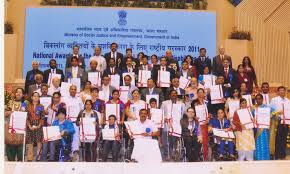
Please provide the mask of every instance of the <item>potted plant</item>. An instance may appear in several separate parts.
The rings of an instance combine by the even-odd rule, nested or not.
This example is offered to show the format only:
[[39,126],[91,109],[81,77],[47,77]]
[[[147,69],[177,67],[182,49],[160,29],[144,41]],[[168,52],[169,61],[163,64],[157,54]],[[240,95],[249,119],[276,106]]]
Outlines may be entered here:
[[14,33],[13,26],[12,22],[6,21],[4,25],[4,33],[7,34],[13,34]]

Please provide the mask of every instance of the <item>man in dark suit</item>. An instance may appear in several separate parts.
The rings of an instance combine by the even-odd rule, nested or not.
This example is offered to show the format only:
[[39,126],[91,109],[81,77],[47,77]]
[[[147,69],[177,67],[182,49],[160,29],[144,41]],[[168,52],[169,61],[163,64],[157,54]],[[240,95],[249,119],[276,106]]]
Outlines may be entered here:
[[66,68],[70,68],[72,66],[71,62],[71,58],[73,57],[77,57],[79,60],[79,64],[78,66],[83,69],[85,70],[86,69],[85,58],[80,54],[79,53],[80,49],[79,46],[75,45],[73,47],[73,54],[69,54],[66,58],[65,68],[66,66]]
[[225,59],[223,61],[223,70],[219,75],[224,77],[224,86],[225,86],[228,93],[230,93],[230,90],[237,87],[237,74],[235,70],[229,66],[229,60]]
[[225,49],[222,47],[220,47],[219,50],[219,55],[215,56],[213,59],[212,73],[215,75],[217,75],[221,73],[222,73],[223,69],[223,61],[224,59],[228,59],[230,68],[232,68],[232,62],[231,57],[225,54]]
[[197,68],[198,76],[204,73],[203,72],[204,67],[207,67],[205,66],[209,67],[209,73],[211,73],[212,66],[211,65],[211,61],[206,55],[206,49],[204,48],[200,48],[199,53],[200,54],[198,58],[196,58],[194,62]]
[[61,80],[63,83],[64,79],[64,74],[62,70],[57,68],[57,63],[55,59],[52,59],[49,61],[50,69],[45,70],[44,73],[44,81],[46,84],[50,84],[52,82],[47,81],[49,80],[49,75],[52,74],[60,74],[61,76]]
[[115,59],[111,58],[110,58],[108,66],[105,71],[104,70],[103,76],[116,75],[116,74],[121,75],[121,70],[117,67],[116,67],[115,63]]
[[43,76],[43,72],[38,69],[39,67],[39,62],[35,61],[32,61],[32,70],[28,71],[26,75],[25,82],[25,92],[27,95],[29,86],[36,83],[34,79],[35,79],[35,75],[38,74],[42,74]]
[[146,54],[144,57],[143,55],[140,61],[141,61],[139,68],[137,69],[139,70],[144,70],[151,71],[153,68],[153,64],[148,64],[148,57]]
[[188,62],[184,61],[182,63],[182,67],[180,71],[177,72],[176,77],[180,78],[182,76],[188,79],[192,78],[190,77],[195,77],[195,75],[193,71],[191,70],[193,69],[189,69],[189,67]]
[[140,65],[140,61],[142,61],[137,58],[135,58],[133,57],[132,48],[127,48],[126,50],[126,54],[125,58],[126,56],[125,60],[125,62],[127,58],[132,58],[133,61],[132,64],[134,68],[134,69],[138,69]]
[[185,90],[179,87],[179,79],[176,77],[172,79],[171,82],[171,87],[169,88],[167,88],[165,98],[165,100],[169,100],[170,91],[173,90],[175,90],[176,91],[179,98],[183,98],[183,97],[185,94]]
[[109,63],[110,58],[113,58],[115,61],[117,67],[120,68],[124,65],[123,54],[118,52],[117,51],[118,46],[117,43],[111,43],[110,50],[111,48],[111,52],[106,53],[104,56],[107,62],[107,66]]
[[158,77],[158,71],[166,71],[170,73],[170,80],[172,80],[173,79],[175,75],[175,71],[171,68],[167,66],[167,61],[165,57],[162,57],[160,60],[160,65],[158,66],[154,66],[152,72],[152,79],[153,79],[155,83],[157,83]]
[[34,91],[40,92],[39,93],[41,96],[41,88],[43,81],[43,75],[41,74],[36,74],[35,77],[35,84],[30,85],[28,88],[28,96],[27,94],[28,99],[27,97],[28,101],[31,97]]
[[159,106],[160,108],[161,104],[164,100],[164,95],[161,89],[160,88],[156,88],[156,86],[153,80],[154,79],[148,79],[147,82],[147,86],[148,86],[147,88],[143,88],[141,91],[141,99],[145,101],[146,101],[146,95],[158,95],[159,97]]
[[167,66],[168,66],[174,70],[175,72],[175,73],[179,71],[180,70],[179,66],[178,61],[174,59],[173,55],[171,50],[167,50],[165,53],[165,57],[167,61]]
[[122,72],[122,74],[125,73],[134,73],[135,75],[135,83],[138,75],[138,69],[135,69],[132,64],[133,62],[132,58],[127,58],[126,61],[126,66],[122,68],[121,74]]

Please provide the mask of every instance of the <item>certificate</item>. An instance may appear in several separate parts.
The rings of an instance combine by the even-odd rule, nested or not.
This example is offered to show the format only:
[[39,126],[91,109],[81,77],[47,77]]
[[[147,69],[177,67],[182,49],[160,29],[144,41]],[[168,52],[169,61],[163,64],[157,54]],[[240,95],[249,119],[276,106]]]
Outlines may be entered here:
[[205,89],[206,88],[210,88],[210,87],[215,85],[216,76],[210,74],[208,75],[203,75],[203,80]]
[[223,90],[221,85],[212,85],[214,86],[210,86],[210,93],[211,99],[211,103],[214,104],[225,103],[221,100],[224,98],[223,94]]
[[120,100],[124,102],[125,104],[128,100],[128,96],[129,86],[120,86]]
[[252,99],[251,95],[242,95],[242,98],[246,99],[247,103],[247,107],[249,107],[253,106]]
[[68,82],[71,84],[76,86],[77,88],[77,93],[80,93],[81,85],[81,79],[79,78],[71,78],[67,80],[69,81]]
[[228,105],[229,103],[229,110],[230,118],[232,119],[234,115],[234,112],[240,108],[240,103],[238,99],[238,101],[234,101],[233,100],[229,101]]
[[42,104],[43,105],[46,110],[48,107],[52,102],[52,98],[50,97],[40,97],[40,104]]
[[101,73],[99,72],[88,72],[88,79],[91,83],[93,87],[100,87],[101,85]]
[[213,128],[212,131],[213,129],[213,134],[218,137],[225,138],[229,138],[234,139],[235,137],[234,133],[232,132],[234,131],[226,131],[221,129]]
[[[114,129],[116,128],[112,129],[106,128],[107,129],[102,129],[102,136],[104,140],[108,140],[111,141],[116,140],[116,134],[118,130],[119,129]],[[115,127],[117,126],[116,124]]]
[[48,86],[51,86],[52,82],[53,79],[56,78],[61,79],[61,74],[50,73],[49,75],[48,82]]
[[281,124],[288,124],[289,126],[290,122],[290,102],[285,102],[287,103],[282,104],[282,112],[283,112],[281,120]]
[[255,125],[253,121],[254,120],[251,112],[249,108],[245,108],[247,109],[241,109],[237,110],[237,113],[239,117],[241,124],[245,126],[246,129],[251,129],[255,127]]
[[105,115],[106,121],[110,120],[108,119],[110,115],[115,115],[117,119],[118,122],[122,121],[120,119],[120,104],[105,104],[105,109],[106,107],[105,111]]
[[120,77],[117,73],[116,75],[109,75],[110,77],[110,85],[116,88],[117,89],[119,89],[120,85]]
[[92,117],[81,117],[80,122],[80,141],[83,142],[93,141],[95,140],[97,135],[96,134],[96,118]]
[[176,137],[181,137],[181,135],[182,129],[180,124],[180,120],[176,120],[172,119],[174,120],[170,120],[169,127],[169,134]]
[[147,80],[151,78],[151,71],[143,70],[139,70],[138,79],[138,81],[137,86],[140,87],[147,87]]
[[71,122],[75,122],[76,121],[80,111],[81,111],[81,109],[79,105],[67,105],[67,120],[68,118]]
[[162,128],[163,125],[164,113],[162,109],[158,109],[152,108],[150,110],[151,119],[154,124],[159,128]]
[[26,127],[27,113],[27,112],[14,111],[11,115],[10,117],[9,128],[9,133],[14,134],[14,133],[21,134],[25,134]]
[[141,109],[147,109],[147,104],[145,103],[143,104],[131,104],[130,106],[130,110],[133,115],[137,118],[138,121],[139,119],[139,113]]
[[132,81],[131,80],[131,85],[135,86],[135,78],[136,76],[134,72],[130,72],[132,73],[123,73],[122,75],[123,79],[122,77],[123,81],[123,84],[125,84],[124,79],[125,76],[129,75],[131,77]]
[[50,126],[46,127],[43,127],[43,141],[46,142],[53,141],[61,139],[61,136],[59,126]]
[[103,91],[99,91],[99,99],[105,101],[105,102],[109,100],[109,98],[105,99],[105,95]]
[[146,95],[146,102],[150,108],[150,99],[155,98],[157,102],[157,106],[159,106],[159,95]]
[[196,116],[200,119],[198,120],[201,125],[205,124],[206,121],[208,117],[208,110],[206,105],[204,103],[203,105],[199,105],[195,106],[196,114]]
[[61,89],[60,90],[62,97],[70,96],[69,90],[71,85],[70,83],[65,82],[61,82]]
[[187,88],[189,86],[190,82],[190,80],[189,80],[183,76],[180,76],[179,81],[179,87],[183,89]]
[[269,129],[270,125],[270,108],[256,108],[255,111],[256,127],[257,128],[264,128]]
[[144,133],[140,127],[138,123],[138,120],[135,121],[125,121],[124,123],[128,132],[129,135],[134,138],[140,138],[144,137],[144,136],[140,134]]
[[48,108],[48,110],[47,121],[48,125],[52,125],[52,124],[56,117],[56,112],[50,108]]
[[160,71],[159,69],[158,74],[158,78],[157,83],[159,87],[170,87],[170,72],[166,71]]

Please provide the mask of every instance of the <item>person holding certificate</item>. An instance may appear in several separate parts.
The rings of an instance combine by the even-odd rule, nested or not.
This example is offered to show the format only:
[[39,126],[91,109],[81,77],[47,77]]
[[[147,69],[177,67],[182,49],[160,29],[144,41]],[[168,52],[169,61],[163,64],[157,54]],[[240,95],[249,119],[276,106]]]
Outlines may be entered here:
[[[62,156],[60,157],[67,160],[63,160],[65,161],[70,161],[71,146],[72,142],[73,135],[75,131],[73,124],[68,120],[64,118],[66,118],[66,109],[62,107],[58,109],[56,115],[57,119],[53,121],[52,126],[59,126],[60,133],[61,139],[59,140],[44,142],[42,151],[41,160],[42,161],[46,161],[47,159],[47,151],[49,146],[49,161],[57,161],[59,160],[59,156]],[[56,149],[59,149],[62,154],[58,155],[58,152],[56,152]]]
[[84,69],[80,67],[79,66],[79,59],[75,56],[71,58],[71,65],[73,66],[66,68],[65,75],[66,73],[65,78],[65,82],[67,82],[72,79],[80,79],[80,83],[81,87],[83,83]]
[[111,150],[112,153],[112,160],[113,162],[117,162],[121,146],[120,138],[121,138],[120,130],[117,124],[117,119],[115,115],[110,115],[109,118],[108,124],[106,124],[102,130],[103,142],[103,148],[102,161],[105,162],[107,161],[108,155]]
[[134,105],[140,105],[145,106],[142,108],[147,108],[147,105],[145,101],[141,100],[140,99],[140,91],[137,89],[133,91],[132,92],[133,99],[132,100],[128,100],[128,101],[125,105],[125,113],[127,121],[131,121],[136,120],[138,119],[139,115],[135,115],[139,113],[136,113],[134,107],[135,109]]
[[[114,90],[112,93],[112,99],[107,102],[106,104],[119,104],[120,106],[120,112],[119,110],[120,116],[120,120],[117,121],[120,121],[120,124],[123,124],[125,117],[125,104],[121,101],[119,97],[120,97],[120,93],[119,90]],[[105,117],[104,120],[106,120],[107,121]]]
[[203,138],[202,143],[204,151],[203,154],[204,160],[206,161],[209,159],[208,154],[208,140],[209,142],[208,135],[208,121],[210,117],[208,111],[208,105],[205,100],[205,98],[206,98],[204,89],[200,88],[197,91],[197,99],[193,101],[192,100],[191,107],[194,107],[204,105],[205,107],[206,117],[204,118],[198,118],[201,117],[202,113],[200,113],[196,112],[197,118],[199,121],[201,125],[200,126],[201,128],[202,140]]
[[60,88],[61,90],[60,85],[61,80],[57,77],[54,77],[52,80],[52,84],[51,85],[48,89],[48,95],[51,95],[52,96],[54,92],[60,92]]
[[186,114],[183,115],[183,117],[180,122],[182,129],[182,136],[186,150],[186,155],[188,162],[195,162],[199,160],[199,154],[202,141],[201,129],[198,121],[196,117],[195,109],[191,107],[190,107],[186,110]]
[[80,93],[80,98],[82,99],[83,103],[87,100],[91,99],[91,93],[92,85],[90,81],[86,81],[84,87],[83,91],[81,92]]
[[[79,114],[76,121],[76,125],[80,127],[80,134],[82,135],[83,139],[82,138],[80,139],[82,143],[83,153],[83,161],[90,162],[96,162],[97,156],[97,152],[96,152],[98,140],[99,132],[99,118],[102,116],[98,112],[92,109],[93,105],[92,100],[86,100],[85,103],[85,109],[79,113]],[[95,128],[91,127],[96,130],[94,131],[95,135],[94,137],[90,137],[91,135],[83,130],[91,129],[89,128],[84,128],[84,126],[91,126],[89,125],[85,125],[83,120],[86,118],[93,118],[94,122],[93,122]]]
[[[277,88],[278,94],[278,96],[271,99],[270,106],[274,109],[276,113],[279,117],[278,121],[278,125],[276,134],[275,147],[275,159],[284,159],[286,156],[287,138],[289,131],[289,124],[287,124],[289,117],[289,115],[284,114],[286,113],[285,110],[289,111],[290,104],[290,100],[286,97],[286,87],[282,86],[281,86]],[[288,116],[288,120],[287,117],[287,115]]]
[[[129,88],[128,92],[127,96],[128,94],[128,99],[132,99],[133,98],[132,95],[132,91],[137,90],[135,89],[139,89],[134,85],[132,85],[131,81],[132,83],[132,77],[130,75],[126,75],[124,78],[124,84],[125,82],[124,86],[128,86]],[[123,101],[126,102],[128,101]]]
[[[91,99],[93,103],[93,109],[101,113],[102,114],[106,113],[105,112],[105,101],[104,101],[100,99],[99,98],[99,89],[97,88],[92,88],[91,91]],[[100,121],[99,119],[100,123],[101,125],[102,123],[101,119]]]
[[255,118],[257,126],[257,129],[255,137],[256,137],[256,149],[254,153],[254,156],[255,160],[270,160],[269,138],[270,134],[269,136],[270,119],[272,115],[271,112],[271,108],[263,104],[263,97],[261,94],[257,94],[256,97],[256,103],[257,103],[252,112]]
[[230,97],[227,100],[225,104],[225,108],[224,110],[226,114],[227,118],[227,119],[231,120],[233,119],[233,115],[236,110],[240,108],[240,102],[241,96],[239,90],[236,88],[234,88],[231,93]]
[[21,134],[17,134],[9,133],[9,123],[11,118],[11,114],[15,111],[25,111],[25,106],[27,105],[27,101],[24,101],[24,89],[20,88],[17,88],[14,92],[14,98],[10,99],[5,107],[5,113],[4,111],[5,117],[5,149],[8,161],[22,161],[23,159],[23,146],[24,136]]
[[101,82],[101,72],[97,70],[98,62],[96,60],[92,59],[91,61],[90,59],[90,69],[88,71],[84,72],[83,82],[90,81],[94,87],[99,87]]
[[26,141],[27,147],[27,161],[32,161],[34,157],[33,144],[36,143],[37,145],[37,153],[36,161],[40,160],[40,153],[42,145],[43,138],[43,134],[42,127],[44,123],[44,119],[43,121],[45,115],[44,106],[40,104],[40,96],[38,92],[32,92],[31,102],[27,105],[26,110],[28,112],[27,123]]
[[[210,119],[209,124],[210,129],[212,132],[212,128],[220,129],[221,130],[226,131],[226,132],[231,130],[231,126],[230,122],[231,121],[226,118],[225,117],[225,113],[223,109],[218,109],[217,114],[217,118],[214,118]],[[233,139],[228,138],[216,137],[217,142],[218,144],[218,148],[219,160],[223,160],[225,153],[225,144],[228,144],[229,159],[234,160],[235,160],[234,151],[234,144]]]
[[[253,157],[255,148],[255,141],[253,129],[246,129],[246,128],[241,122],[238,114],[238,111],[235,111],[232,124],[233,123],[232,127],[234,131],[235,129],[236,143],[236,149],[238,152],[238,160],[241,161],[247,160],[248,161],[253,161]],[[241,98],[240,101],[240,108],[243,109],[247,109],[247,100],[243,98]],[[243,115],[240,116],[241,117],[243,117]]]
[[193,77],[192,77],[190,81],[191,81],[189,86],[185,89],[185,94],[188,94],[189,96],[189,100],[192,101],[197,99],[197,91],[199,88],[203,88],[203,86],[202,85],[198,83],[197,78]]
[[61,102],[61,96],[60,92],[55,92],[54,94],[53,92],[52,101],[51,103],[45,111],[47,115],[47,126],[51,126],[53,122],[57,119],[56,116],[57,111],[61,108],[66,108],[66,107],[65,103]]
[[212,86],[216,84],[216,78],[217,78],[216,76],[209,73],[210,71],[209,72],[209,67],[207,66],[206,65],[203,69],[203,74],[200,74],[198,78],[198,83],[202,84],[205,88],[210,88],[208,87]]

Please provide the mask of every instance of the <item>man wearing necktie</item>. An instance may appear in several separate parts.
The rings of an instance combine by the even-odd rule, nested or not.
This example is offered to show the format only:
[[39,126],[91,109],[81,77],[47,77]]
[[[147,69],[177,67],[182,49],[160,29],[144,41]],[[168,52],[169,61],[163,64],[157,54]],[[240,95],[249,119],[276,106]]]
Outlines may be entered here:
[[43,75],[41,74],[36,74],[34,79],[36,83],[29,86],[28,91],[28,99],[30,99],[34,91],[38,91],[41,96],[40,92],[41,86],[41,85],[43,82]]
[[146,95],[158,95],[159,97],[159,105],[161,105],[161,104],[164,100],[164,94],[160,88],[157,88],[153,80],[153,78],[152,80],[151,78],[147,80],[147,88],[143,88],[141,91],[141,99],[145,101],[146,101]]
[[78,66],[85,70],[85,62],[84,57],[80,54],[79,53],[79,46],[75,45],[73,47],[73,54],[69,54],[66,59],[66,68],[70,68],[72,66],[71,62],[71,58],[73,57],[77,57],[79,61],[78,64]]
[[206,65],[209,69],[209,73],[211,73],[211,61],[206,55],[206,49],[204,48],[200,48],[199,53],[200,54],[198,58],[196,58],[194,62],[197,68],[198,76],[204,73],[203,72],[204,67],[206,67]]
[[52,74],[50,75],[55,74],[60,74],[61,76],[61,82],[65,81],[64,80],[64,75],[62,70],[57,68],[57,63],[55,59],[51,59],[49,62],[50,67],[51,68],[44,71],[44,82],[48,84],[52,83],[50,82],[49,81],[49,75]]
[[108,66],[110,58],[113,58],[115,61],[116,67],[120,68],[124,66],[125,63],[123,59],[123,54],[118,52],[117,53],[118,45],[117,43],[111,43],[110,47],[111,51],[105,54],[104,56],[106,60]]
[[28,71],[26,75],[25,82],[25,92],[27,95],[29,88],[29,86],[35,84],[35,75],[38,74],[43,74],[43,72],[38,69],[39,67],[39,62],[35,61],[32,61],[32,70]]
[[229,67],[232,68],[232,62],[231,57],[225,54],[225,49],[222,45],[219,49],[219,55],[215,56],[213,59],[212,73],[215,75],[216,75],[220,74],[223,70],[223,61],[224,59],[228,59],[229,63]]

